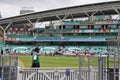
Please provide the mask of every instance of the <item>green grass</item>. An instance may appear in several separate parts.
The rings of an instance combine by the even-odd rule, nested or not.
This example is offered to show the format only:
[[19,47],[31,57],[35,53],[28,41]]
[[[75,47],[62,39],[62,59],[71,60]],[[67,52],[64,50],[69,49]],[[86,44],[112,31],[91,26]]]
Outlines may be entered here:
[[[79,65],[79,57],[72,57],[68,56],[70,57],[60,56],[40,56],[39,59],[40,59],[40,63],[41,67],[78,67]],[[19,56],[19,58],[24,65],[26,67],[30,67],[32,63],[32,57],[30,56]]]
[[[39,59],[40,59],[40,63],[41,67],[79,67],[79,57],[75,56],[77,57],[67,56],[40,56]],[[30,56],[19,56],[19,61],[20,59],[19,64],[20,65],[24,65],[24,67],[31,67],[32,61],[32,57]],[[93,57],[95,58],[91,57],[90,60],[90,66],[97,67],[98,65],[98,61],[97,57]],[[81,60],[82,62],[81,66],[84,67],[88,67],[88,59],[87,57],[87,61],[83,56]],[[111,65],[113,66],[113,62],[112,64],[110,62],[110,66]],[[114,59],[109,59],[112,60]]]

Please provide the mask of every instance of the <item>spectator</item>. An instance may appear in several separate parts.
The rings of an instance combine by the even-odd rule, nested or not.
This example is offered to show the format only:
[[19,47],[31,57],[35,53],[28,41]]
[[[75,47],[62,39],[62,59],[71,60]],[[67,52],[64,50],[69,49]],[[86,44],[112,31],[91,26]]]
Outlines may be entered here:
[[3,55],[3,49],[1,47],[1,55]]
[[17,50],[15,48],[13,53],[16,54],[17,52]]

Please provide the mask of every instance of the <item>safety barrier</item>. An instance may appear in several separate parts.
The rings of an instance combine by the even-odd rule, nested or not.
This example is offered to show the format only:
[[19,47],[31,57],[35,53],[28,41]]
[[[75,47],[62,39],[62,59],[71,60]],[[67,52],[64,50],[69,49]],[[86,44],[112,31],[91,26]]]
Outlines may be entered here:
[[[19,68],[18,77],[18,79],[16,80],[97,80],[98,76],[98,73],[96,69],[91,68],[91,70],[89,71],[86,69],[84,69],[79,72],[79,69],[77,68],[41,68],[43,69],[37,68],[33,68],[25,69]],[[88,78],[88,74],[90,74],[90,78]],[[79,74],[80,72],[80,76]]]
[[18,62],[17,63],[18,59],[17,61],[18,57],[17,56],[13,56],[1,55],[0,58],[0,80],[17,80],[17,64]]

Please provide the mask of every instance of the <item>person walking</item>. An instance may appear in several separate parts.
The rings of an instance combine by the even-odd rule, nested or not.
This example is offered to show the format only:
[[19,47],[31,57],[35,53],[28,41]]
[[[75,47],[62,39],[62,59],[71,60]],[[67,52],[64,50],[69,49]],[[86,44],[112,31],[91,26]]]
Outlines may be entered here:
[[33,68],[40,67],[40,63],[39,56],[37,52],[37,50],[36,52],[34,48],[32,51],[32,66],[31,67]]

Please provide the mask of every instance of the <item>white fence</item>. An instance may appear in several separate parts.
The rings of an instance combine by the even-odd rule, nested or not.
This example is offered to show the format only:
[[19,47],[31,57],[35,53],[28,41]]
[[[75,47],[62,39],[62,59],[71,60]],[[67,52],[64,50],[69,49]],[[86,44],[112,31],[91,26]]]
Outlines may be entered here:
[[0,54],[0,80],[16,80],[17,78],[17,70],[18,72],[17,67],[17,62],[18,64],[17,60],[18,62],[18,57],[16,56],[11,56],[3,55],[1,56]]
[[[85,69],[80,70],[77,68],[44,68],[40,69],[36,68],[32,69],[34,68],[25,69],[19,68],[17,80],[97,80],[98,76],[98,71],[97,73],[96,69],[91,68],[91,70],[87,71],[89,70]],[[80,77],[79,75],[80,72]]]

